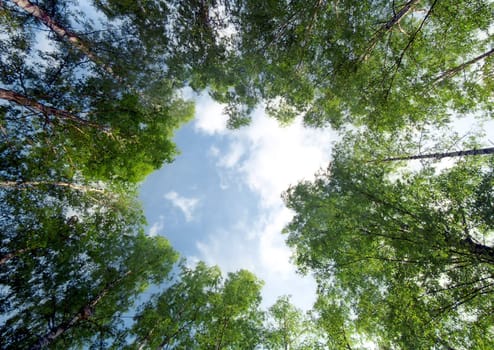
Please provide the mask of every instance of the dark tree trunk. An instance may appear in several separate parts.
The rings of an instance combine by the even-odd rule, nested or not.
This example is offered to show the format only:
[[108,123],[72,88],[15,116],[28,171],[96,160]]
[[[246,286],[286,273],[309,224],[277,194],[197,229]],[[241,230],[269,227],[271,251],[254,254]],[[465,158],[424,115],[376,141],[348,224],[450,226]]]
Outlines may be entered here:
[[441,159],[451,157],[471,156],[484,155],[494,154],[494,146],[489,148],[477,149],[459,151],[451,152],[446,152],[426,154],[418,155],[407,156],[395,157],[386,158],[381,160],[386,162],[404,160],[432,159]]

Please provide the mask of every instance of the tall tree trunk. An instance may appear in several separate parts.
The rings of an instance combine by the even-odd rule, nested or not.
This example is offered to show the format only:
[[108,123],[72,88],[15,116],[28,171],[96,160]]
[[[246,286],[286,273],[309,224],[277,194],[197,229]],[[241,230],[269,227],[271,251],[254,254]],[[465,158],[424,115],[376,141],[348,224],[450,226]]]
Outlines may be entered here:
[[98,65],[104,68],[107,72],[118,80],[122,79],[116,75],[111,67],[103,63],[84,41],[84,40],[75,33],[65,28],[52,19],[48,14],[35,4],[32,3],[28,0],[12,0],[15,4],[39,20],[61,38],[66,40],[83,53],[92,61]]
[[371,53],[377,44],[380,39],[388,32],[392,29],[412,10],[414,6],[420,2],[420,0],[411,0],[406,3],[403,6],[398,12],[396,12],[392,18],[378,29],[374,35],[363,55],[361,56],[360,61],[365,61]]
[[46,116],[54,116],[63,121],[68,121],[87,127],[96,128],[108,134],[112,133],[108,129],[103,126],[99,124],[88,121],[77,116],[68,111],[59,109],[45,105],[19,93],[13,91],[0,88],[0,99],[6,100],[17,104],[23,106],[30,108]]
[[225,332],[228,324],[229,322],[230,317],[225,317],[222,324],[221,331],[217,339],[215,347],[215,350],[219,350],[222,348],[224,335]]
[[35,345],[30,348],[32,350],[38,350],[44,348],[48,346],[55,340],[76,325],[80,321],[89,318],[92,314],[94,309],[97,305],[111,290],[116,285],[132,273],[132,271],[127,271],[124,275],[106,285],[104,289],[88,303],[82,307],[80,309],[73,317],[65,322],[60,323],[60,324],[44,335],[39,338]]
[[494,264],[494,248],[489,246],[484,245],[476,242],[472,240],[470,236],[465,239],[461,240],[461,242],[463,245],[471,254],[480,258],[484,261],[486,261],[492,264]]
[[23,249],[20,249],[14,252],[8,253],[0,257],[0,266],[4,264],[9,261],[9,260],[26,252],[36,249],[36,248],[27,248]]
[[442,73],[433,80],[433,84],[436,84],[448,78],[453,76],[465,68],[478,62],[494,54],[494,48],[490,50],[456,67],[447,70]]
[[451,157],[471,156],[482,155],[494,154],[494,147],[489,148],[477,149],[451,152],[434,153],[428,154],[406,156],[385,158],[386,159],[378,160],[381,161],[388,162],[392,161],[407,160],[430,159],[441,159]]
[[43,186],[43,185],[66,188],[69,188],[77,191],[86,193],[88,192],[107,193],[104,189],[88,186],[83,185],[79,185],[72,183],[57,181],[29,181],[25,182],[7,181],[0,181],[0,188],[16,188],[27,189],[31,187]]

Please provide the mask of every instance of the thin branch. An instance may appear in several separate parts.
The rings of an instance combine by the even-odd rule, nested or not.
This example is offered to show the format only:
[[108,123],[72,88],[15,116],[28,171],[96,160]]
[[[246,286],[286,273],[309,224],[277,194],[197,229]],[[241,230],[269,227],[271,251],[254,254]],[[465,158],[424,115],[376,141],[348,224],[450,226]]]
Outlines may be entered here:
[[76,184],[72,183],[57,181],[29,181],[25,182],[9,181],[0,181],[0,188],[12,188],[29,189],[30,187],[47,186],[52,186],[57,187],[68,188],[76,190],[80,192],[87,192],[108,193],[104,189],[81,185]]
[[89,47],[79,35],[63,27],[54,20],[43,10],[38,6],[27,0],[12,0],[15,4],[39,20],[61,38],[66,40],[83,53],[92,61],[98,65],[102,66],[110,75],[121,81],[120,77],[116,76],[112,68],[101,61],[93,51]]
[[396,63],[394,72],[393,73],[390,84],[385,94],[385,100],[388,97],[391,90],[398,71],[400,68],[405,55],[405,54],[411,46],[415,39],[417,35],[422,29],[427,20],[432,13],[433,9],[437,3],[438,1],[439,0],[435,0],[427,12],[416,31],[412,34],[407,44],[403,50],[402,51]]
[[396,25],[399,24],[402,19],[412,10],[414,6],[420,2],[420,0],[410,0],[397,12],[393,9],[394,14],[392,18],[378,29],[373,36],[373,37],[364,53],[360,56],[359,62],[365,61],[370,55],[380,39]]
[[432,84],[437,84],[444,80],[449,78],[455,75],[467,67],[476,63],[494,54],[494,48],[458,66],[449,69],[443,72],[435,78],[432,80]]
[[63,322],[47,333],[39,338],[37,342],[31,347],[31,350],[39,350],[47,347],[56,339],[70,329],[76,325],[79,321],[89,318],[93,314],[93,310],[97,305],[115,286],[132,273],[129,269],[125,274],[113,281],[107,284],[101,292],[92,299],[85,305],[80,308],[78,312],[65,322]]

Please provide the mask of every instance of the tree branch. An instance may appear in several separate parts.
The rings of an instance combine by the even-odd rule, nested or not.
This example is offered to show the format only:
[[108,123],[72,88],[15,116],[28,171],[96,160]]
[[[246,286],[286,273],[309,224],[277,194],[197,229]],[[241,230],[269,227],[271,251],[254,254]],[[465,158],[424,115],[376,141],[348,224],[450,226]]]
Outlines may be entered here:
[[84,41],[84,40],[75,33],[61,26],[44,11],[38,6],[27,0],[12,0],[15,4],[36,18],[49,28],[61,38],[66,40],[83,53],[92,61],[98,65],[103,67],[109,74],[117,79],[117,80],[122,81],[120,77],[116,76],[112,68],[101,61],[97,56]]
[[44,348],[48,346],[56,339],[70,329],[76,324],[80,321],[88,318],[92,315],[94,307],[110,292],[112,288],[132,273],[133,272],[129,270],[119,278],[107,284],[103,290],[97,295],[88,303],[80,308],[78,312],[69,320],[58,325],[58,326],[39,338],[37,342],[29,349],[34,350],[39,350]]
[[478,62],[494,54],[494,48],[460,65],[453,68],[447,70],[443,72],[438,76],[432,80],[432,84],[437,84],[444,80],[453,76],[465,68]]
[[361,62],[366,60],[369,56],[377,44],[380,39],[396,25],[399,24],[402,19],[412,10],[414,6],[420,2],[420,0],[409,0],[398,12],[394,12],[394,8],[393,10],[394,14],[392,18],[378,29],[373,36],[373,37],[364,53],[361,56],[359,60]]
[[451,157],[471,156],[484,155],[494,154],[494,146],[489,148],[477,149],[466,150],[451,152],[441,152],[428,154],[405,156],[387,158],[377,161],[387,162],[403,160],[431,159],[441,159]]
[[88,121],[77,116],[68,111],[48,106],[43,104],[28,97],[13,91],[0,88],[0,99],[6,100],[17,104],[23,106],[31,108],[40,113],[46,117],[52,115],[63,121],[69,121],[86,127],[90,127],[95,128],[102,131],[107,135],[111,135],[111,131],[107,128],[99,124]]

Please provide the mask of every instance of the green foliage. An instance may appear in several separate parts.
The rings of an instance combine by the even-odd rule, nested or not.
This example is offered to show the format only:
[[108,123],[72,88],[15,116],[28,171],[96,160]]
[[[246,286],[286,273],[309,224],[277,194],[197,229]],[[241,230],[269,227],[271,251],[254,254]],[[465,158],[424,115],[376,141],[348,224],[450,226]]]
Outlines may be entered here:
[[131,330],[131,334],[136,338],[131,348],[161,349],[168,348],[191,349],[254,349],[258,343],[261,329],[262,315],[259,309],[261,282],[250,273],[244,270],[229,274],[226,279],[222,279],[218,267],[207,267],[204,263],[200,263],[193,269],[182,266],[176,281],[146,303],[135,317],[135,323]]
[[[38,4],[41,10],[65,30],[71,40],[66,40],[54,33],[46,38],[48,49],[36,48],[36,42],[46,28],[42,22],[33,22],[33,16],[9,3],[2,10],[5,20],[0,23],[7,38],[2,43],[1,77],[4,91],[1,98],[10,102],[3,105],[2,132],[7,141],[18,147],[18,152],[27,151],[35,144],[44,148],[45,156],[56,157],[71,165],[89,179],[141,182],[150,172],[173,160],[177,152],[172,139],[174,130],[192,118],[194,112],[192,104],[179,98],[173,80],[164,78],[159,69],[161,57],[159,53],[140,51],[139,46],[151,33],[144,27],[137,32],[125,33],[125,21],[118,27],[109,22],[103,24],[105,30],[100,30],[69,6],[61,4]],[[86,34],[78,34],[70,28],[76,23],[83,27]],[[12,26],[16,26],[19,30],[12,30]]]
[[323,316],[335,321],[323,321],[330,327],[333,322],[344,331],[352,330],[379,343],[384,347],[413,348],[432,348],[439,340],[454,348],[474,348],[493,343],[494,339],[489,331],[479,337],[479,331],[491,327],[493,321],[489,311],[493,305],[492,280],[493,248],[485,241],[489,239],[493,229],[488,216],[484,216],[484,203],[491,201],[481,194],[492,176],[493,166],[492,158],[459,160],[453,167],[439,171],[430,166],[414,172],[402,171],[398,174],[391,172],[392,165],[387,166],[383,163],[355,161],[348,149],[340,148],[327,171],[320,174],[314,183],[304,182],[290,189],[286,195],[287,205],[297,213],[286,229],[289,244],[295,249],[295,261],[302,271],[313,271],[318,279],[320,300],[317,306]]
[[214,46],[204,48],[207,61],[200,65],[191,64],[192,86],[197,89],[209,88],[213,97],[227,104],[231,118],[229,125],[234,127],[245,124],[253,107],[260,102],[266,103],[268,113],[284,123],[301,114],[308,125],[320,127],[329,124],[337,128],[349,123],[368,126],[376,130],[391,130],[424,120],[440,124],[453,115],[490,111],[492,78],[490,74],[492,61],[491,38],[489,27],[492,22],[492,3],[488,1],[411,1],[396,3],[385,1],[267,1],[240,0],[231,2],[215,2],[216,8],[225,7],[226,20],[208,22],[209,26],[205,33],[230,26],[234,31],[224,31],[214,42]]
[[178,256],[165,238],[148,238],[143,233],[144,220],[141,209],[137,204],[113,194],[79,190],[52,185],[30,188],[11,188],[2,190],[2,240],[0,272],[1,293],[0,302],[2,313],[5,317],[0,328],[1,338],[6,348],[22,348],[35,346],[57,330],[63,331],[45,344],[52,348],[72,348],[84,344],[91,344],[95,333],[106,339],[114,338],[121,326],[118,314],[127,310],[133,305],[136,297],[151,283],[158,283],[167,277]]
[[327,337],[322,330],[315,322],[314,318],[309,314],[305,314],[291,303],[289,296],[282,296],[268,309],[265,339],[263,346],[267,349],[294,349],[292,350],[326,349],[325,342]]

